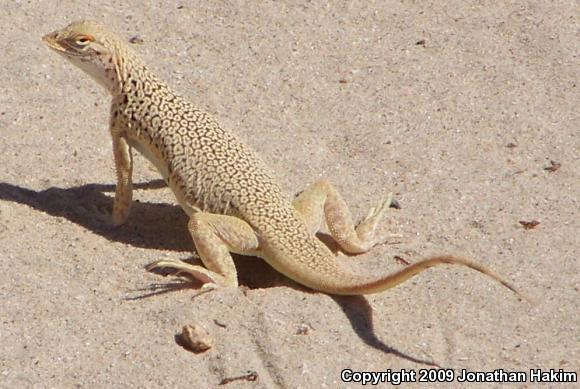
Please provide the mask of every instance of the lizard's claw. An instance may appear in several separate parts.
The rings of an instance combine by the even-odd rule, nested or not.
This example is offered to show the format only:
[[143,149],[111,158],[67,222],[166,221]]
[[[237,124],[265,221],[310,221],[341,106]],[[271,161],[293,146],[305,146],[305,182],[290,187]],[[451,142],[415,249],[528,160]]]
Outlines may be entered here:
[[192,264],[179,260],[167,259],[156,261],[146,266],[146,270],[152,272],[157,272],[162,269],[171,269],[176,271],[171,274],[178,276],[185,274],[189,275],[203,283],[202,289],[214,289],[220,285],[224,285],[224,277],[201,266]]

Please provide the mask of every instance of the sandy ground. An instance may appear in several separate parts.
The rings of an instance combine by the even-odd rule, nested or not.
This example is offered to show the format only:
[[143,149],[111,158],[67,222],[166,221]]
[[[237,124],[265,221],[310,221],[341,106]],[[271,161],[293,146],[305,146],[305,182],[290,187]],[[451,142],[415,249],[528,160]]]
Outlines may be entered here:
[[[236,2],[195,5],[186,2],[129,2],[7,1],[0,6],[0,156],[0,387],[216,387],[222,380],[254,371],[258,381],[234,381],[222,387],[249,388],[359,387],[341,380],[340,371],[418,371],[436,366],[471,371],[580,370],[579,158],[580,154],[578,8],[573,2],[435,2],[387,1],[366,5],[331,5]],[[237,259],[242,289],[217,291],[192,299],[196,285],[146,272],[143,266],[159,258],[191,258],[192,243],[185,229],[187,219],[144,158],[136,159],[134,208],[127,225],[115,230],[98,218],[110,212],[115,179],[109,135],[107,131],[109,99],[98,85],[42,45],[40,36],[81,17],[99,20],[124,36],[143,39],[135,48],[160,76],[260,152],[290,194],[321,178],[329,178],[342,193],[358,219],[389,190],[395,193],[403,209],[390,211],[385,227],[406,236],[402,244],[378,246],[368,254],[345,260],[365,272],[391,272],[406,266],[394,256],[414,261],[428,255],[447,252],[467,254],[498,271],[536,301],[534,307],[486,277],[463,267],[437,267],[392,290],[365,297],[338,298],[305,290],[256,259]],[[185,350],[175,340],[183,325],[192,323],[203,326],[214,340],[214,348],[198,355]],[[537,227],[525,230],[519,221],[539,221]],[[513,387],[534,386],[529,381]]]

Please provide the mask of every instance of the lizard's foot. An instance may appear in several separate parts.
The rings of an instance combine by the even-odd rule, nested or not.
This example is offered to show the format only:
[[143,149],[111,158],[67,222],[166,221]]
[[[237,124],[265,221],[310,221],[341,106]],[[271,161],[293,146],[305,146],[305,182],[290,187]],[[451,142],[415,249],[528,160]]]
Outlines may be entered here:
[[117,226],[113,222],[111,216],[111,210],[109,207],[99,204],[100,205],[92,204],[85,205],[81,205],[78,209],[79,213],[82,213],[82,217],[98,225],[99,228],[107,229],[111,229]]
[[192,299],[193,299],[200,296],[201,295],[211,292],[220,288],[220,286],[216,284],[212,283],[204,283],[201,288],[193,295]]
[[300,214],[311,234],[317,234],[324,219],[331,235],[344,251],[351,254],[358,254],[366,252],[378,243],[382,243],[395,238],[400,240],[401,236],[397,234],[389,234],[377,237],[375,230],[387,211],[389,207],[401,208],[391,193],[376,206],[371,209],[366,217],[355,227],[349,210],[344,200],[328,180],[320,180],[306,189],[293,201],[293,205]]
[[358,224],[357,230],[366,227],[367,225],[374,229],[384,215],[386,211],[391,205],[393,202],[393,194],[389,193],[386,198],[379,202],[376,206],[371,208],[368,213],[366,217]]
[[110,216],[109,217],[109,223],[114,227],[118,227],[122,225],[127,221],[129,215],[128,211],[126,214],[122,214],[116,213],[115,212]]
[[226,278],[219,274],[211,271],[199,265],[193,265],[180,260],[175,260],[167,259],[157,261],[150,264],[146,268],[147,272],[159,269],[172,269],[176,271],[173,275],[178,276],[182,274],[187,274],[198,280],[204,284],[201,291],[204,293],[221,286],[230,286],[237,287],[237,281],[227,281]]
[[356,232],[361,240],[367,242],[368,246],[371,247],[377,244],[389,242],[390,243],[399,243],[403,235],[390,233],[386,234],[382,234],[379,238],[375,236],[375,231],[377,226],[384,216],[389,207],[397,208],[401,206],[393,198],[393,194],[389,193],[386,198],[381,201],[377,206],[371,208],[365,218],[360,222],[356,228]]

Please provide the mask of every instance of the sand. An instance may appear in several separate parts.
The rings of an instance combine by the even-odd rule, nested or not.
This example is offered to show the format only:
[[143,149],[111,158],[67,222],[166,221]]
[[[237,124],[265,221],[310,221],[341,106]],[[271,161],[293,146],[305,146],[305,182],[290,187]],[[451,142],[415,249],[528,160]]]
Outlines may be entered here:
[[[450,387],[466,387],[457,380],[461,371],[525,371],[527,381],[513,387],[532,387],[530,369],[580,371],[580,224],[578,8],[573,2],[425,2],[323,3],[182,2],[69,2],[13,1],[0,5],[0,156],[0,386],[8,388],[135,387],[216,387],[223,380],[255,372],[256,381],[237,379],[221,387],[250,388],[355,388],[361,384],[341,381],[341,371],[416,372],[437,366],[456,370]],[[145,265],[161,258],[191,259],[193,246],[185,227],[187,219],[153,168],[140,156],[136,158],[134,207],[127,224],[115,230],[108,223],[115,181],[108,124],[109,96],[93,81],[42,45],[40,36],[80,18],[97,19],[128,39],[137,36],[135,48],[157,74],[257,150],[275,172],[284,190],[292,194],[321,178],[329,178],[343,195],[357,220],[387,192],[394,192],[403,209],[390,211],[383,228],[405,236],[401,243],[376,246],[369,254],[339,259],[362,271],[379,273],[401,269],[405,264],[395,256],[411,261],[440,252],[466,254],[502,274],[537,302],[533,306],[483,275],[462,267],[442,266],[428,270],[403,285],[377,295],[341,298],[310,292],[275,272],[259,259],[240,257],[237,261],[242,289],[220,290],[193,298],[198,284],[146,272]],[[180,346],[177,335],[187,323],[203,327],[214,341],[211,350],[195,354]],[[540,223],[526,230],[520,221]],[[416,381],[405,387],[426,386]]]

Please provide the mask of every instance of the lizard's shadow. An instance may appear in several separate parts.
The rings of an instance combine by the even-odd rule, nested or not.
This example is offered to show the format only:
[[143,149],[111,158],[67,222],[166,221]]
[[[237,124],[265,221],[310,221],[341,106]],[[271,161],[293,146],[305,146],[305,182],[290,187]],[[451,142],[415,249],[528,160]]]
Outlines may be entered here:
[[397,357],[416,363],[436,367],[441,367],[432,361],[416,358],[387,345],[376,336],[374,329],[372,308],[364,296],[331,296],[341,308],[351,323],[354,330],[364,343],[387,354],[392,354]]
[[[194,245],[187,229],[188,218],[179,205],[133,201],[130,216],[126,223],[119,227],[113,227],[110,221],[115,185],[97,184],[90,184],[67,188],[51,187],[45,190],[36,191],[0,181],[0,199],[23,204],[50,215],[64,218],[110,240],[141,248],[193,253]],[[241,284],[251,288],[278,285],[295,285],[287,279],[260,260],[253,260],[235,255],[234,256]],[[154,180],[149,182],[133,184],[134,190],[145,190],[160,189],[166,187],[164,180]],[[267,285],[262,284],[267,279]]]
[[[112,241],[120,242],[142,248],[186,252],[190,252],[195,248],[187,229],[187,215],[176,205],[133,201],[131,216],[122,227],[112,227],[109,222],[98,218],[108,218],[112,208],[115,185],[89,184],[65,189],[53,187],[40,191],[31,190],[7,183],[0,183],[0,199],[23,204],[45,213],[64,218]],[[372,309],[363,296],[331,296],[340,305],[358,336],[368,345],[383,352],[392,354],[413,362],[430,365],[436,365],[432,362],[418,359],[407,355],[387,345],[376,337],[373,326]],[[312,292],[275,271],[260,260],[248,260],[248,256],[241,259],[234,255],[241,284],[253,288],[264,288],[284,285],[307,292]],[[151,293],[141,297],[147,296],[192,286],[192,283],[179,283],[159,284],[161,291]],[[150,182],[134,184],[134,189],[138,190],[163,188],[166,184],[161,180],[155,180]],[[336,252],[337,247],[327,236],[318,236]]]
[[[167,204],[158,204],[134,201],[132,205],[131,215],[125,224],[119,227],[113,227],[109,221],[114,198],[104,193],[115,191],[115,185],[89,184],[65,189],[56,187],[52,187],[41,191],[36,191],[5,183],[0,183],[0,199],[24,204],[35,209],[53,216],[63,217],[89,230],[110,240],[125,243],[137,247],[178,251],[190,251],[193,245],[187,231],[187,217],[179,206]],[[164,187],[165,183],[161,180],[156,180],[146,183],[139,183],[134,185],[134,189],[156,189]]]

